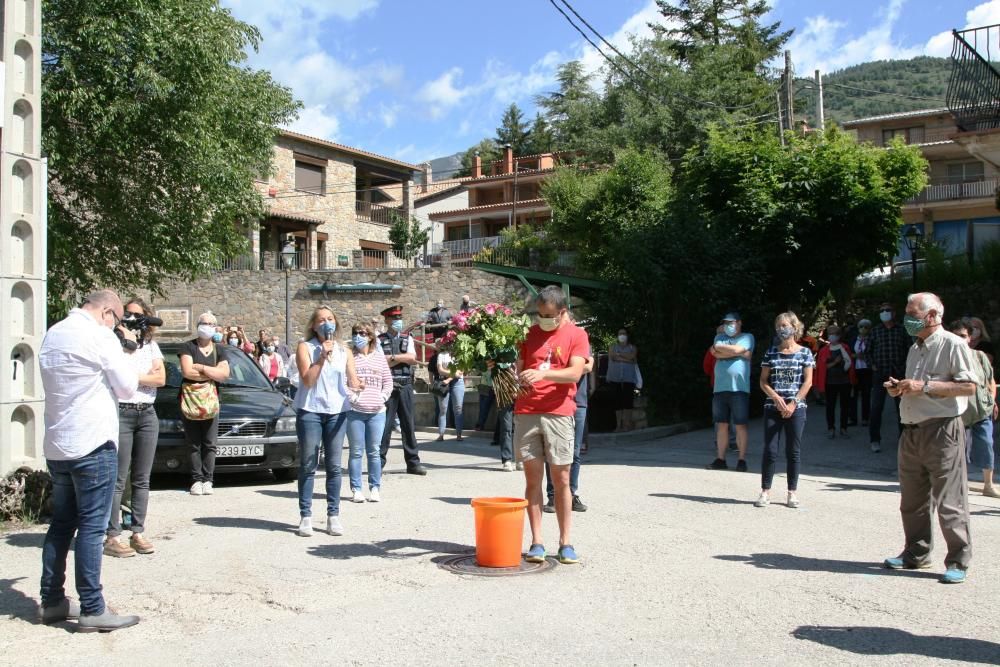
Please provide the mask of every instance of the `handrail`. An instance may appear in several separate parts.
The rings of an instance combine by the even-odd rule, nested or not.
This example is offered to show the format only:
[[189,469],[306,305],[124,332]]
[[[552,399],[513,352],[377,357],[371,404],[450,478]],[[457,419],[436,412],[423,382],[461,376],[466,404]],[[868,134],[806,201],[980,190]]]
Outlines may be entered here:
[[[964,131],[975,131],[1000,128],[1000,74],[992,63],[993,40],[995,36],[1000,52],[1000,24],[958,31],[953,29],[952,70],[946,95],[946,105],[956,119],[957,126]],[[981,37],[984,44],[985,57],[981,52],[980,45]]]

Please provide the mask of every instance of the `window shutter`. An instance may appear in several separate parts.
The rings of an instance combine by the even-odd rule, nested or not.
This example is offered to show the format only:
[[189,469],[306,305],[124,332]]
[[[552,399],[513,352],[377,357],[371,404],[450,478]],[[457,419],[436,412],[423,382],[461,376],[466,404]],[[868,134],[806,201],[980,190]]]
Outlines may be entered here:
[[325,194],[323,186],[324,176],[325,169],[322,167],[298,161],[295,161],[295,189],[309,192],[317,194]]

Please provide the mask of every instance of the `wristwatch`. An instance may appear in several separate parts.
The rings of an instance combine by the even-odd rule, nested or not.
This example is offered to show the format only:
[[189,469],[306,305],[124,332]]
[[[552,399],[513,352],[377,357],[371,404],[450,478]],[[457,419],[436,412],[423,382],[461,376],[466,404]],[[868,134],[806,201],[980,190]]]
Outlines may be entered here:
[[930,379],[925,379],[925,381],[923,385],[922,390],[925,395],[930,395],[929,380]]

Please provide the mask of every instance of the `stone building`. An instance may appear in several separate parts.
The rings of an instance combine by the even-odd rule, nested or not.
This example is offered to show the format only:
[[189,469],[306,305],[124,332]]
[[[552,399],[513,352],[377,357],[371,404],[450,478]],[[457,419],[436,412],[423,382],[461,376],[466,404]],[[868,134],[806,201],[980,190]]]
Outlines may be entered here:
[[0,124],[0,287],[3,291],[0,309],[0,475],[24,465],[40,467],[43,459],[44,402],[40,373],[37,361],[46,325],[46,163],[41,157],[41,3],[37,0],[6,0],[2,10],[2,110]]

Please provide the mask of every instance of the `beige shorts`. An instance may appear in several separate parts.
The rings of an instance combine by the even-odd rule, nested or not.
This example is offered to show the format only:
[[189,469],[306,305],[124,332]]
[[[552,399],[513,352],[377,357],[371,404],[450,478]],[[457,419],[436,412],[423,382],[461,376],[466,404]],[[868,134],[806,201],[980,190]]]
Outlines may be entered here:
[[573,461],[575,438],[575,417],[546,414],[516,414],[514,434],[515,456],[518,461],[526,461],[534,459],[544,459],[551,465],[570,465]]

